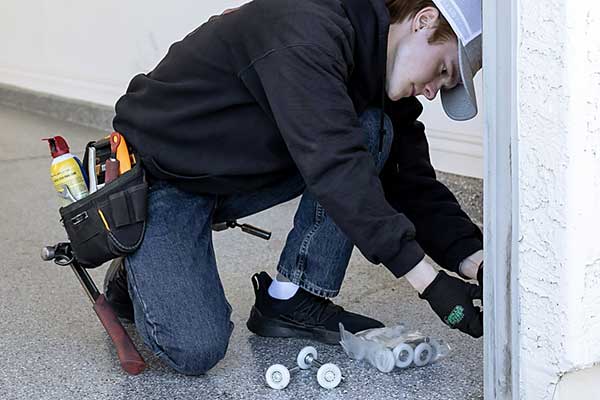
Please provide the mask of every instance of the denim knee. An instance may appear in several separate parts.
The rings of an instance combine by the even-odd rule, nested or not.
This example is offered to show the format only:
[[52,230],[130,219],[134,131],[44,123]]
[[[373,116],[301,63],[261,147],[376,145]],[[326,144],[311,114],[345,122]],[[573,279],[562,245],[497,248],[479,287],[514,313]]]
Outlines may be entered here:
[[[382,113],[381,109],[375,108],[369,108],[359,115],[359,120],[367,136],[367,142],[368,148],[374,159],[378,171],[381,171],[389,155],[393,140],[393,125],[391,120],[387,114],[384,114],[383,126],[384,130],[383,139],[381,132],[381,117]],[[380,142],[382,139],[382,147],[380,153]]]
[[[223,331],[222,334],[216,335],[213,331],[204,335],[200,332],[187,338],[188,340],[184,343],[178,343],[179,346],[166,349],[159,356],[179,373],[192,376],[203,375],[216,365],[219,361],[223,359],[227,351],[232,325],[228,329]],[[212,337],[208,338],[209,334]]]

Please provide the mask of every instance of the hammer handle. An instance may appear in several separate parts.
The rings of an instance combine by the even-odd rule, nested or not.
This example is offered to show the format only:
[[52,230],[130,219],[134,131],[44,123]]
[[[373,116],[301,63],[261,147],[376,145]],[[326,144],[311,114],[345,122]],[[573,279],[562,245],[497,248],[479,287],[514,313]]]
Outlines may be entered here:
[[144,361],[118,319],[111,307],[107,302],[103,294],[100,294],[95,302],[93,308],[108,334],[111,338],[116,348],[118,357],[122,367],[126,372],[132,375],[136,375],[142,372],[145,367]]

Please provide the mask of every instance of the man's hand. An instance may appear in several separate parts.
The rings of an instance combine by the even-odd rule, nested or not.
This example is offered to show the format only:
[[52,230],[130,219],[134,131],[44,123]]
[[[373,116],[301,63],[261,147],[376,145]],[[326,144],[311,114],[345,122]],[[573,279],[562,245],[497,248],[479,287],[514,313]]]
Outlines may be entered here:
[[458,329],[463,332],[468,334],[473,337],[477,338],[483,336],[483,313],[480,308],[474,306],[473,300],[478,299],[482,299],[482,293],[481,288],[476,285],[465,282],[457,278],[451,277],[441,270],[435,279],[425,290],[419,297],[428,301],[429,304],[435,313],[449,326],[454,329]]

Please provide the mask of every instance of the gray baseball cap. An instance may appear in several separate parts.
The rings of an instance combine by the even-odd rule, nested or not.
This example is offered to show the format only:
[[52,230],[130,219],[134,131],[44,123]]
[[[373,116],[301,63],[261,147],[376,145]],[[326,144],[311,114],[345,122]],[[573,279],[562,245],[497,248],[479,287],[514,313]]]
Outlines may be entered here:
[[449,23],[458,38],[458,59],[461,78],[458,85],[451,89],[441,89],[441,95],[442,105],[447,115],[453,120],[462,121],[468,120],[476,116],[478,111],[473,79],[475,75],[482,67],[482,0],[432,0]]

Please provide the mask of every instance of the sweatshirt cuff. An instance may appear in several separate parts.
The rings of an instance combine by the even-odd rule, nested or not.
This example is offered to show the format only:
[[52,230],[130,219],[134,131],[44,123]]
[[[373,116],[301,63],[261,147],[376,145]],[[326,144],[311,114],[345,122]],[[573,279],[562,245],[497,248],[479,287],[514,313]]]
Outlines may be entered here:
[[412,239],[403,242],[403,245],[399,252],[397,257],[384,264],[394,275],[396,278],[400,278],[415,267],[418,263],[422,261],[425,256],[425,254],[423,250],[416,240]]

